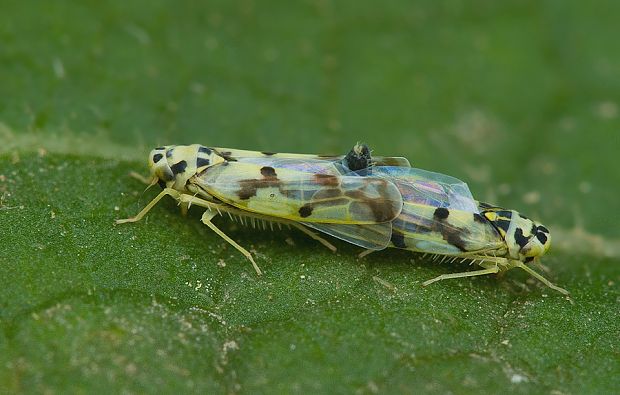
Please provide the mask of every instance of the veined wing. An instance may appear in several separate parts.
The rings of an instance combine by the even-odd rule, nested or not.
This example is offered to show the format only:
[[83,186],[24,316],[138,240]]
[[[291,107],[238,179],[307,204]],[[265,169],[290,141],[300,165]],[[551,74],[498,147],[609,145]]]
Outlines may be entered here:
[[382,250],[388,246],[392,236],[392,222],[387,222],[376,224],[367,224],[363,225],[351,224],[310,223],[304,221],[303,224],[314,229],[355,245],[368,249],[377,250]]
[[384,177],[395,183],[403,199],[403,208],[400,214],[392,223],[392,241],[394,246],[421,252],[456,255],[470,252],[493,251],[499,253],[506,245],[493,225],[480,215],[480,210],[467,185],[462,181],[450,176],[415,168],[385,167],[378,166],[355,173],[364,176]]
[[344,176],[339,173],[339,169],[332,163],[319,160],[300,160],[288,158],[244,158],[237,161],[226,162],[207,168],[190,180],[194,187],[207,193],[229,204],[245,210],[301,222],[351,224],[370,224],[388,222],[396,218],[402,209],[402,197],[394,183],[385,177],[362,177],[358,175]]
[[408,168],[389,166],[376,166],[371,168],[362,170],[354,173],[363,176],[383,177],[390,180],[396,184],[403,198],[404,202],[435,207],[440,207],[478,213],[479,211],[477,203],[474,199],[466,183],[456,178],[443,174],[415,168]]
[[[331,162],[341,162],[345,157],[345,155],[319,155],[307,154],[287,153],[265,152],[245,150],[217,147],[213,147],[221,156],[228,160],[238,160],[242,158],[268,158],[308,160],[317,160]],[[411,167],[410,163],[407,158],[401,157],[379,156],[373,156],[372,159],[373,163],[378,166],[388,166]]]

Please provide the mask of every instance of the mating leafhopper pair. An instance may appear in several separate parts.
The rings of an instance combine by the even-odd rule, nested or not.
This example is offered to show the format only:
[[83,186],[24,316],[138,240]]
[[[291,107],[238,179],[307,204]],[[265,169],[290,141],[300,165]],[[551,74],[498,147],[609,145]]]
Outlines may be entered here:
[[346,156],[324,156],[262,152],[210,147],[195,145],[163,146],[150,151],[148,162],[151,173],[150,185],[159,184],[163,190],[136,217],[115,221],[121,223],[138,221],[164,196],[169,195],[177,201],[184,213],[192,205],[207,208],[200,220],[249,259],[257,273],[262,274],[251,254],[214,225],[211,220],[218,214],[227,213],[230,217],[253,222],[286,224],[296,228],[333,250],[334,246],[310,229],[316,230],[367,249],[361,255],[391,247],[429,254],[434,258],[467,261],[481,266],[479,270],[442,275],[422,283],[426,285],[439,280],[499,273],[514,268],[521,268],[551,288],[567,295],[568,291],[555,285],[527,265],[545,253],[551,244],[548,228],[513,210],[509,210],[476,201],[465,183],[453,177],[410,167],[409,161],[400,157],[371,157],[368,147],[358,144]]

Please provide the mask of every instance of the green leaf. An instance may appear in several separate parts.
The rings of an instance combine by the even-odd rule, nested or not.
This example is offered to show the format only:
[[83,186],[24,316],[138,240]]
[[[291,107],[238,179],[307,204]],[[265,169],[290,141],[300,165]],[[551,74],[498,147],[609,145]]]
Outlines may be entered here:
[[[92,393],[126,392],[279,393],[613,393],[620,385],[620,229],[618,219],[619,152],[620,54],[616,49],[618,2],[596,6],[583,2],[354,2],[143,2],[8,2],[0,15],[0,348],[0,390],[9,392]],[[443,273],[470,270],[467,266],[426,261],[405,251],[388,250],[357,259],[358,249],[338,241],[336,254],[294,230],[263,231],[218,218],[215,223],[254,254],[265,275],[258,278],[247,260],[199,222],[201,211],[193,207],[185,218],[171,199],[164,200],[140,223],[115,225],[113,220],[134,215],[158,193],[127,176],[130,171],[144,172],[148,149],[161,144],[198,143],[258,150],[344,154],[357,140],[369,144],[377,155],[406,155],[415,166],[466,179],[477,198],[519,210],[551,227],[554,246],[544,261],[548,279],[572,292],[570,301],[516,270],[502,276],[443,281],[425,288],[420,283]]]

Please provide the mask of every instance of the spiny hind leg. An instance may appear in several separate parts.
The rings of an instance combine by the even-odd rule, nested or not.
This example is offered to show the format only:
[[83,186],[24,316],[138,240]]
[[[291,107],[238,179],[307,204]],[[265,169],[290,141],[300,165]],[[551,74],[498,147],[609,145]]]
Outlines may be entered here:
[[470,277],[491,274],[498,273],[500,270],[498,266],[488,268],[479,270],[465,272],[444,274],[429,280],[425,281],[422,285],[427,286],[432,283],[442,280],[458,278]]
[[212,211],[205,211],[202,216],[201,221],[217,234],[231,245],[247,258],[252,264],[255,270],[258,275],[262,275],[261,270],[255,262],[251,254],[228,236],[211,222],[211,219],[217,214]]
[[176,200],[179,201],[181,193],[173,189],[169,188],[165,188],[149,203],[135,216],[130,218],[116,220],[115,223],[118,224],[134,222],[140,221],[164,196],[168,195],[172,197]]

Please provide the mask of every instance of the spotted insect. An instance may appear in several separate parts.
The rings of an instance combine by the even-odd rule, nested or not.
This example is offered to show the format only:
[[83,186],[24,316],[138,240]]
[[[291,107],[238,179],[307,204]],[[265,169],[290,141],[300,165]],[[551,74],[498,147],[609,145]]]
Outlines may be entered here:
[[[427,255],[436,260],[454,262],[458,260],[477,264],[483,269],[458,273],[444,274],[424,282],[424,286],[440,280],[498,273],[519,267],[549,287],[566,295],[568,291],[555,285],[527,265],[544,255],[550,247],[551,240],[549,229],[514,210],[509,210],[476,201],[465,183],[453,177],[420,169],[384,166],[376,166],[356,172],[361,176],[383,177],[393,182],[399,190],[403,199],[403,207],[398,217],[391,222],[390,247],[409,250]],[[359,242],[349,239],[349,241],[362,246],[366,244],[365,240]]]
[[[207,147],[195,144],[186,146],[169,146],[159,147],[150,152],[148,163],[151,173],[150,184],[159,184],[163,191],[134,217],[115,221],[121,223],[138,221],[165,196],[171,196],[178,202],[184,212],[192,205],[206,208],[201,221],[250,260],[257,273],[262,273],[251,254],[214,225],[211,221],[215,215],[225,213],[242,221],[246,220],[289,225],[298,229],[335,251],[333,245],[307,228],[306,224],[338,224],[345,231],[349,225],[364,224],[355,237],[371,237],[375,231],[373,226],[383,227],[397,217],[402,209],[402,198],[394,183],[383,177],[360,177],[351,170],[369,166],[369,152],[354,149],[346,156],[323,156],[292,154],[261,153],[249,151]],[[410,166],[405,158],[387,157],[373,158],[373,163]]]

